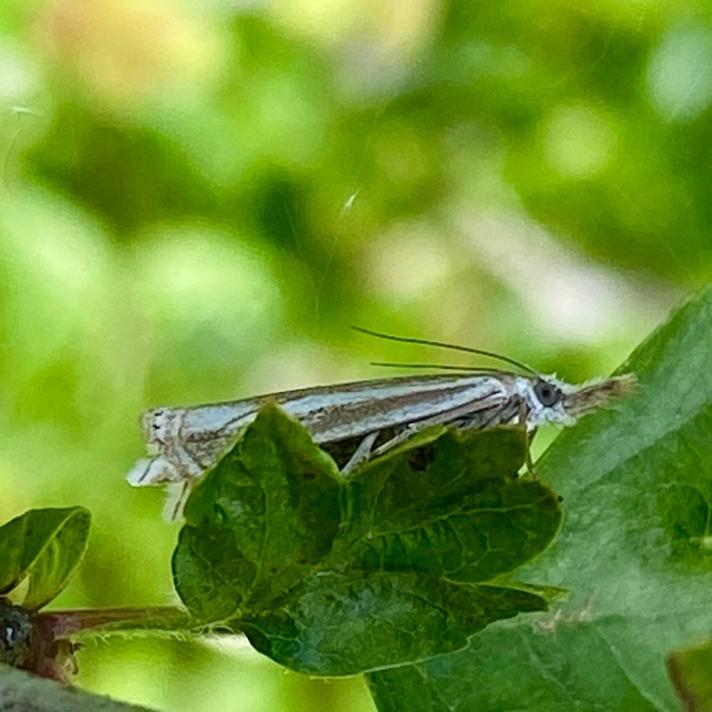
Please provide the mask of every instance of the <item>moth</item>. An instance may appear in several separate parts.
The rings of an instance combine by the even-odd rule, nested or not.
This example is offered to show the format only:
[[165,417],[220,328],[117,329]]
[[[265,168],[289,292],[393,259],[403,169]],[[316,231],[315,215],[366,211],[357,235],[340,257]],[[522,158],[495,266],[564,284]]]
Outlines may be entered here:
[[301,422],[318,445],[342,456],[342,472],[348,473],[369,459],[384,454],[425,428],[440,424],[456,426],[463,429],[483,429],[512,424],[524,425],[527,433],[532,434],[539,426],[549,423],[565,426],[573,425],[581,417],[634,390],[637,378],[631,373],[572,386],[552,375],[541,375],[527,365],[493,352],[436,341],[396,336],[355,328],[369,335],[401,342],[422,344],[494,358],[516,369],[420,364],[382,364],[377,365],[449,370],[448,374],[431,374],[370,380],[280,392],[228,402],[182,407],[160,407],[147,410],[141,418],[150,458],[139,460],[126,477],[132,486],[147,486],[174,483],[190,484],[216,463],[241,430],[254,420],[261,407],[270,402],[276,403]]

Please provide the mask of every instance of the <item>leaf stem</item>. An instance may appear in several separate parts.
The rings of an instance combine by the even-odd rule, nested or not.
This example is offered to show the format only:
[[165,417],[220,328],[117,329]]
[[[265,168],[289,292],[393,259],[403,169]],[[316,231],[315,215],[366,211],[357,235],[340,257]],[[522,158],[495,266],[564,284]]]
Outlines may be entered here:
[[126,631],[127,632],[147,631],[186,632],[198,632],[200,627],[185,610],[177,607],[167,606],[165,607],[133,607],[72,609],[51,611],[39,615],[43,628],[55,638]]

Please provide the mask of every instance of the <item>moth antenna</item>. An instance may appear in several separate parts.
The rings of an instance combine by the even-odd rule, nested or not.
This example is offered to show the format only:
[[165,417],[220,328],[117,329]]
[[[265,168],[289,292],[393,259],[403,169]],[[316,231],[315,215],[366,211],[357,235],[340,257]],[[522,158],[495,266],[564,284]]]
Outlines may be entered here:
[[507,363],[525,371],[539,377],[539,373],[527,365],[509,357],[490,351],[433,340],[424,339],[413,337],[403,337],[379,332],[357,326],[351,326],[350,328],[358,332],[378,338],[404,343],[411,343],[431,346],[480,355],[498,360]]
[[420,369],[438,369],[471,373],[492,373],[497,374],[510,373],[501,369],[484,367],[462,366],[441,364],[429,363],[409,363],[373,361],[369,364],[373,366],[395,368]]

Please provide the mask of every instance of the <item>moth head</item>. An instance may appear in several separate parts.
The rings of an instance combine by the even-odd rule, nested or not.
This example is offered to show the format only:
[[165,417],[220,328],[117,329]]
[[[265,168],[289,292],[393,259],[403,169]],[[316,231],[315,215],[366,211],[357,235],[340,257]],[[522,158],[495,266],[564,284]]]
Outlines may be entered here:
[[532,427],[547,423],[554,423],[564,425],[570,424],[571,419],[567,413],[564,405],[566,384],[558,380],[553,376],[541,376],[529,381],[528,394],[526,398],[529,410],[528,421]]
[[637,382],[633,373],[607,379],[593,381],[580,385],[571,385],[559,380],[554,376],[541,376],[531,381],[529,401],[530,411],[529,421],[535,426],[546,423],[553,423],[561,425],[571,425],[584,415],[608,404],[614,399],[633,392]]

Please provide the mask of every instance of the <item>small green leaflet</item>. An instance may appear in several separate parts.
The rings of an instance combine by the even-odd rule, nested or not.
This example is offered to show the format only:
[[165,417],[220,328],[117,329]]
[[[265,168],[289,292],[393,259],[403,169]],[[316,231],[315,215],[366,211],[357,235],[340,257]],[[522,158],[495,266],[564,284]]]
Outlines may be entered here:
[[81,506],[59,509],[40,509],[30,510],[0,527],[0,595],[8,594],[26,579],[30,579],[27,593],[21,603],[26,609],[38,609],[54,598],[63,588],[83,557],[86,548],[90,524],[90,513]]

